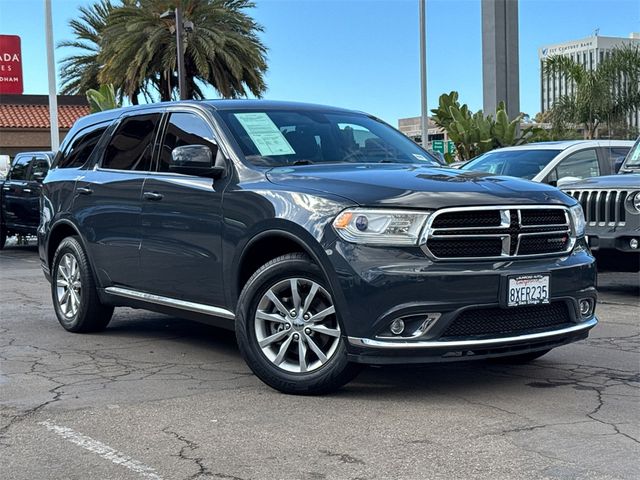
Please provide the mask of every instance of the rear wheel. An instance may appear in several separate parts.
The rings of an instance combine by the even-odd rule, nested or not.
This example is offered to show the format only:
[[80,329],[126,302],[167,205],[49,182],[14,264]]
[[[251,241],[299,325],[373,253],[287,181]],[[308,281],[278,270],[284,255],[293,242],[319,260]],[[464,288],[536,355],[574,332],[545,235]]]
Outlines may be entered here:
[[491,359],[489,360],[493,363],[506,364],[525,364],[530,362],[548,353],[550,349],[538,351],[515,355],[499,357]]
[[51,279],[52,298],[57,318],[61,325],[68,331],[80,333],[93,332],[103,330],[108,324],[112,316],[114,307],[103,305],[99,300],[92,271],[85,252],[82,246],[76,237],[66,237],[59,245],[54,256]]
[[240,349],[250,368],[263,381],[275,389],[292,394],[321,394],[337,389],[355,377],[360,367],[347,361],[345,341],[329,288],[319,268],[305,254],[293,253],[276,258],[264,265],[249,279],[239,299],[236,333]]

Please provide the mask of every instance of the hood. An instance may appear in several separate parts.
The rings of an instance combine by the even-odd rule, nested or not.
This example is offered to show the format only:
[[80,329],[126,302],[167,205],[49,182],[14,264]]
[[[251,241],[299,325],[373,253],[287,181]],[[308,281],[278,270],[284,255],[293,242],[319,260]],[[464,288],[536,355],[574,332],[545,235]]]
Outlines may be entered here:
[[562,185],[561,190],[591,189],[636,189],[640,190],[640,174],[625,174],[623,175],[613,175],[588,178],[583,180]]
[[461,171],[457,169],[425,167],[416,165],[386,164],[327,164],[274,168],[266,173],[270,182],[291,189],[308,189],[341,196],[363,206],[377,206],[425,208],[437,208],[459,206],[508,204],[529,204],[552,203],[568,205],[576,202],[551,186],[510,177],[492,176],[485,173]]

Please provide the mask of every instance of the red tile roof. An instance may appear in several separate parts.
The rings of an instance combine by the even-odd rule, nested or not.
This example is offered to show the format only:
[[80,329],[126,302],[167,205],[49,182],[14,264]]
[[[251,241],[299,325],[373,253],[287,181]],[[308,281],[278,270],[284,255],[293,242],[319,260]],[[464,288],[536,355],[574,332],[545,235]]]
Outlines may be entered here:
[[[21,105],[13,104],[0,104],[0,128],[49,128],[50,124],[49,119],[49,109],[47,105],[33,105],[25,104]],[[69,129],[77,119],[90,113],[89,105],[58,105],[58,120],[59,128],[65,129]]]

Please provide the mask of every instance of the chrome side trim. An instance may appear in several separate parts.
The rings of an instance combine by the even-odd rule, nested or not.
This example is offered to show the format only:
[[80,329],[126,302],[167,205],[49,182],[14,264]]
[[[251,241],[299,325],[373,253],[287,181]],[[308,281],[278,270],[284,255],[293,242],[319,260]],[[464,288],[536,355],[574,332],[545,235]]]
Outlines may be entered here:
[[118,287],[108,287],[104,290],[110,294],[126,298],[134,299],[165,306],[214,316],[229,319],[235,319],[235,313],[223,308],[165,297],[129,289]]
[[488,346],[530,341],[543,339],[566,334],[575,333],[593,328],[598,322],[595,316],[589,320],[576,325],[562,329],[518,336],[490,339],[447,341],[383,341],[366,338],[348,337],[349,343],[354,346],[371,348],[388,349],[414,349],[431,348],[435,349],[450,348],[475,348]]

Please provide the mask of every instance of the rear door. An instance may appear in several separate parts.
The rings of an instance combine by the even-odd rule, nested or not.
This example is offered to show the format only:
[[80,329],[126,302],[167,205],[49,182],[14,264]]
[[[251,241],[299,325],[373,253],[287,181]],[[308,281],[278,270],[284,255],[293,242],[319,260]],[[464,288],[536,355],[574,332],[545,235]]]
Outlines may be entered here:
[[83,171],[77,180],[73,206],[74,215],[78,220],[102,284],[142,288],[141,282],[143,277],[140,272],[141,218],[141,196],[143,183],[151,168],[156,135],[161,117],[161,111],[144,111],[122,117],[105,145],[95,168]]
[[225,179],[215,179],[169,172],[169,164],[172,150],[177,146],[198,144],[209,146],[216,157],[216,163],[224,164],[224,158],[217,146],[214,132],[205,116],[196,110],[173,110],[169,114],[160,144],[157,172],[148,176],[144,182],[142,214],[142,270],[146,277],[146,291],[166,297],[217,306],[223,305],[224,299],[222,284],[221,231],[222,225],[221,216],[222,194]]
[[7,228],[16,228],[20,230],[27,228],[29,216],[29,213],[24,201],[25,194],[24,189],[26,188],[29,168],[33,155],[24,155],[17,155],[13,162],[7,178],[2,187],[3,190],[2,213],[3,220]]

